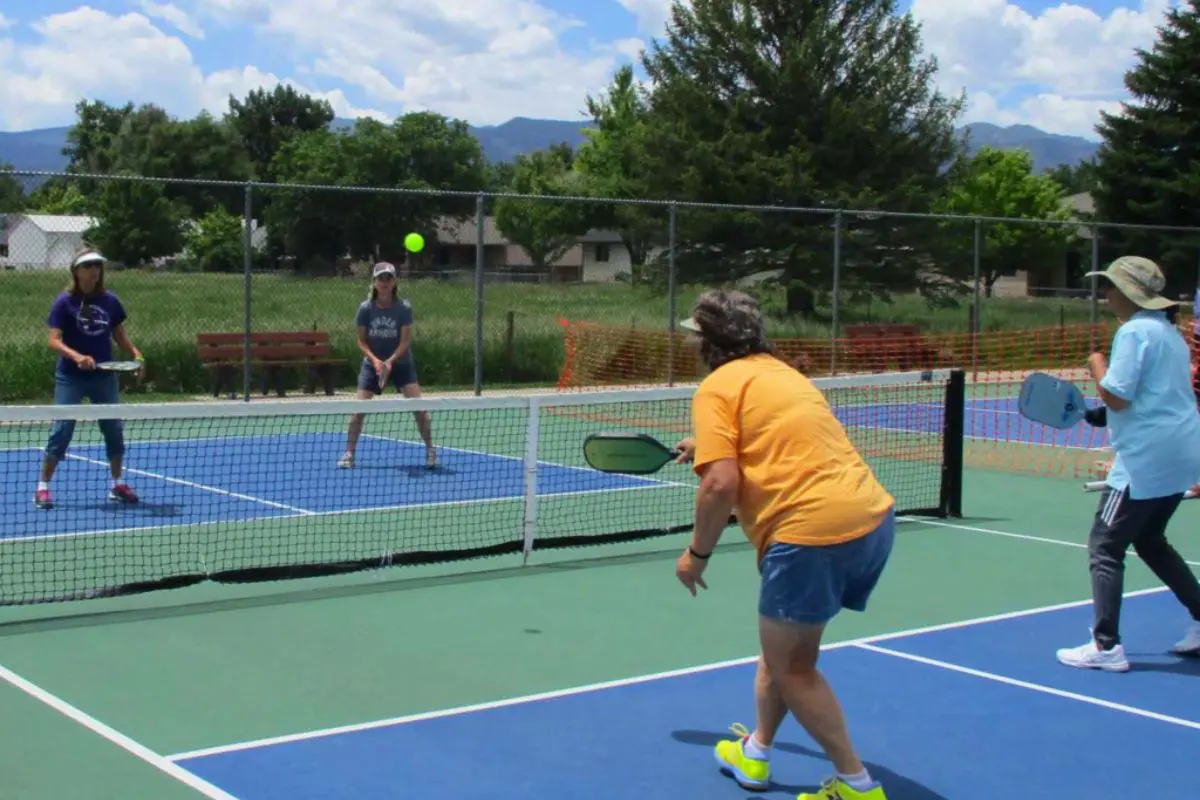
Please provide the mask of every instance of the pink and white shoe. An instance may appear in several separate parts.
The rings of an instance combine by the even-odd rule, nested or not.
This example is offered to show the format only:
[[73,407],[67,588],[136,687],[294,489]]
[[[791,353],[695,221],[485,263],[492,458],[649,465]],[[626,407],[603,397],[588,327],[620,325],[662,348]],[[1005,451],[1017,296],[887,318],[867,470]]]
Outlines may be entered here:
[[137,495],[128,484],[122,482],[112,486],[107,499],[126,504],[135,504],[139,502]]

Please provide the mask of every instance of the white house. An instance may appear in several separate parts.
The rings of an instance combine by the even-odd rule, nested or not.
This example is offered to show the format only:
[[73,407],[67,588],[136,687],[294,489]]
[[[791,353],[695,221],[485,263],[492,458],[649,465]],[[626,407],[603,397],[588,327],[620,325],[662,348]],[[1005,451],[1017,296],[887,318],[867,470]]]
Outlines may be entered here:
[[[535,272],[523,247],[507,240],[499,230],[494,217],[489,215],[484,218],[483,246],[485,268],[495,279],[502,275],[521,276],[525,279],[555,280],[569,282],[609,282],[615,280],[617,275],[631,271],[631,256],[617,231],[594,229],[580,237],[543,273]],[[438,246],[428,257],[427,267],[443,272],[460,271],[465,275],[473,273],[476,257],[477,224],[473,218],[460,219],[444,217],[437,220]]]
[[34,214],[9,214],[6,220],[6,252],[0,259],[0,264],[4,269],[25,270],[67,269],[77,251],[83,244],[83,234],[96,223],[94,218],[85,216]]

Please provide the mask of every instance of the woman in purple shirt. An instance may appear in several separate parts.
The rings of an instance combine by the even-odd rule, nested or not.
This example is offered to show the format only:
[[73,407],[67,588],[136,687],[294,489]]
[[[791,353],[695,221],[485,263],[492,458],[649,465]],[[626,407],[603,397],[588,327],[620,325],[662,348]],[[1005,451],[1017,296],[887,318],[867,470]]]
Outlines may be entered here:
[[[96,370],[96,364],[112,360],[114,341],[135,360],[142,361],[142,356],[123,327],[127,314],[118,297],[104,286],[104,257],[94,249],[82,248],[71,264],[72,283],[54,301],[48,316],[48,347],[59,354],[55,374],[54,404],[74,406],[86,398],[94,404],[115,404],[119,402],[119,386],[117,373]],[[55,421],[47,444],[34,500],[36,506],[45,510],[53,507],[49,484],[73,437],[75,420],[60,419]],[[136,503],[139,499],[122,476],[124,450],[123,425],[119,419],[99,420],[112,478],[109,499],[121,503]],[[136,374],[139,379],[143,373],[140,369]]]

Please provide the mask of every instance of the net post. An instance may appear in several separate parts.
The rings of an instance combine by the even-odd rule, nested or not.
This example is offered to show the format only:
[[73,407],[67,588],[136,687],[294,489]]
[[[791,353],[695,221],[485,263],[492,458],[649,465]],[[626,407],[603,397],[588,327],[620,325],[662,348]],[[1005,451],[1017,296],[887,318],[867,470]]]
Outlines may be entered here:
[[943,423],[943,448],[940,510],[942,516],[962,518],[962,507],[965,431],[965,370],[953,368],[950,372],[945,394],[945,405]]
[[523,461],[523,483],[524,487],[523,518],[523,564],[527,564],[534,545],[537,523],[537,471],[539,456],[541,401],[537,396],[530,396],[527,408],[526,446]]

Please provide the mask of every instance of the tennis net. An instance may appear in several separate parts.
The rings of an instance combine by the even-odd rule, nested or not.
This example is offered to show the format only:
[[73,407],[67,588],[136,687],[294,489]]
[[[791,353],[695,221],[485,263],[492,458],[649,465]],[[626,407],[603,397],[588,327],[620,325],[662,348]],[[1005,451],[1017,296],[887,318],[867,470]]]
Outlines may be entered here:
[[[585,466],[582,444],[589,432],[643,431],[670,445],[689,433],[692,386],[640,390],[447,398],[288,401],[1,407],[0,605],[66,601],[181,587],[207,581],[246,582],[311,577],[387,567],[531,553],[539,549],[589,547],[663,536],[691,529],[696,478],[688,466],[669,465],[652,476],[602,474]],[[957,370],[821,379],[817,381],[851,436],[898,502],[900,513],[939,516],[960,514],[963,425],[963,374]],[[123,420],[125,478],[139,497],[135,505],[112,500],[106,444],[98,421],[116,416]],[[39,507],[33,500],[45,449],[55,423],[75,423],[71,446],[50,483],[52,508]],[[352,468],[341,465],[351,414],[365,414]],[[437,463],[431,469],[414,412],[428,413]]]

